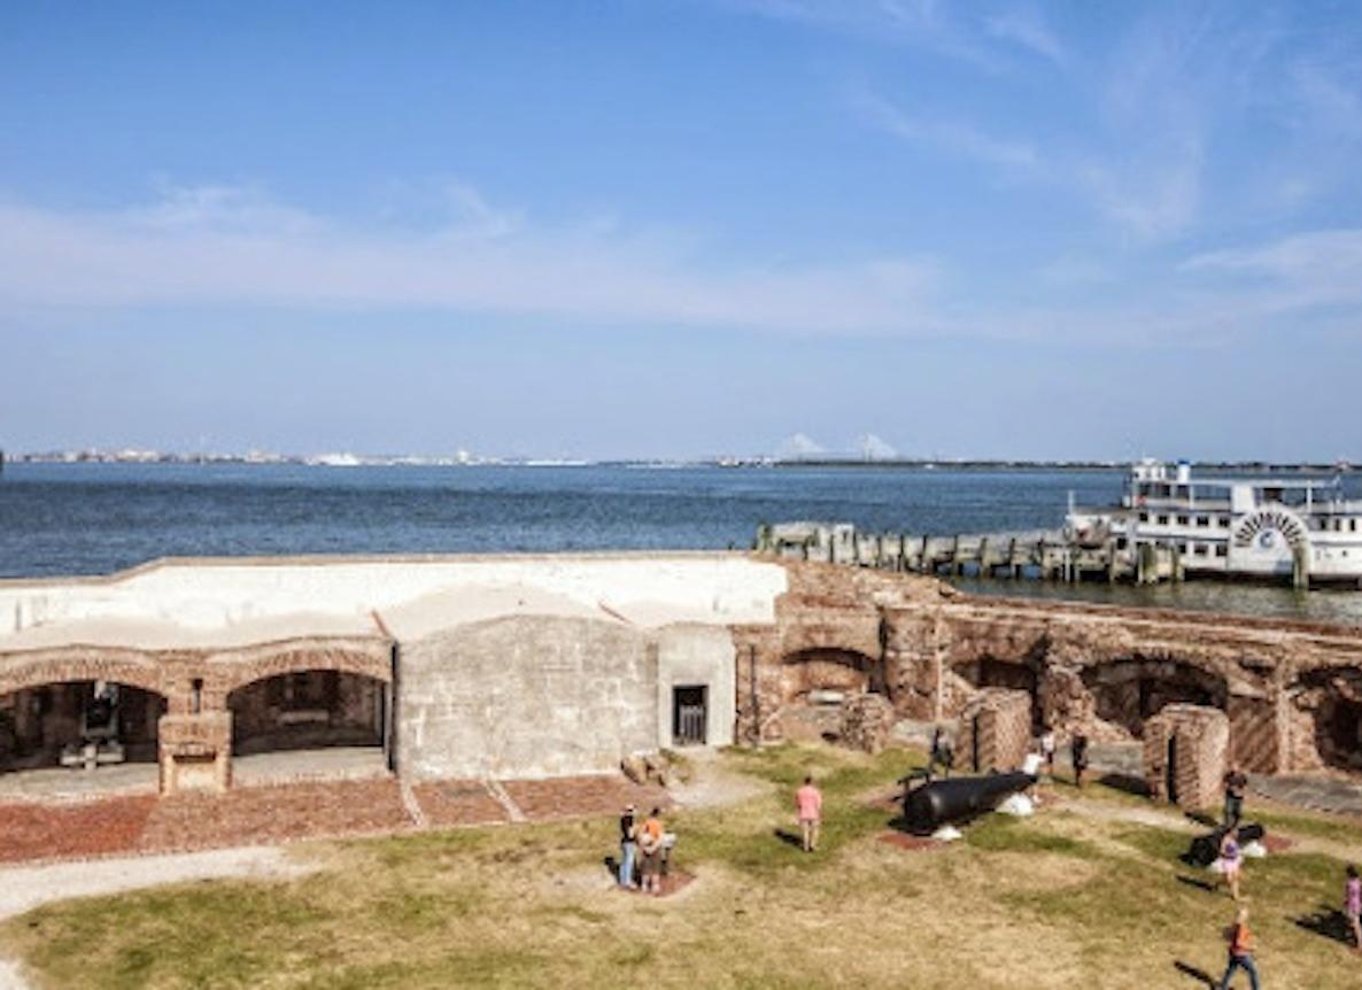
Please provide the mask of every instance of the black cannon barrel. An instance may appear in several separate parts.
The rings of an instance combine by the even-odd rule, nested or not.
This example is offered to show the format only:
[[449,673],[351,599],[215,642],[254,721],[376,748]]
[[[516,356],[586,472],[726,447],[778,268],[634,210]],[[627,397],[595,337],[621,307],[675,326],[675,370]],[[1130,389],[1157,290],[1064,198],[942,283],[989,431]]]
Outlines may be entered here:
[[[1219,857],[1220,844],[1226,830],[1222,827],[1207,834],[1194,838],[1182,859],[1190,865],[1207,867]],[[1260,823],[1244,823],[1237,828],[1236,837],[1241,847],[1251,842],[1262,841],[1267,831]]]
[[946,824],[967,819],[992,810],[1010,795],[1025,789],[1035,783],[1035,778],[1025,773],[1012,772],[979,777],[971,777],[932,781],[907,791],[904,797],[904,817],[909,828],[915,832],[931,832]]

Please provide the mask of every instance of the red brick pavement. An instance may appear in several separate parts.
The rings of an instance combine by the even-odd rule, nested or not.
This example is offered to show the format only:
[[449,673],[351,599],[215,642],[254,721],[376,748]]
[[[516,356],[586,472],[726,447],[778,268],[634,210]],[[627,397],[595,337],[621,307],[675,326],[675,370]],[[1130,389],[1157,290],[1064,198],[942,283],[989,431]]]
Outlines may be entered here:
[[[161,798],[151,795],[110,797],[73,803],[0,802],[0,863],[193,850],[282,842],[311,837],[397,832],[415,827],[403,805],[397,780],[386,777],[238,787],[222,795],[184,794]],[[663,789],[635,785],[621,777],[591,777],[504,782],[505,791],[530,820],[613,815],[630,802],[645,813],[653,806],[671,807]],[[414,784],[412,791],[432,828],[508,822],[509,816],[481,782],[450,780]]]
[[222,795],[183,794],[161,799],[153,809],[138,848],[146,852],[214,848],[236,845],[272,844],[307,837],[397,831],[411,826],[395,778],[299,783],[237,788]]
[[0,861],[9,863],[45,859],[88,858],[131,851],[136,848],[147,822],[158,801],[154,794],[108,798],[67,804],[42,804],[26,802],[0,805]]
[[636,785],[622,777],[608,776],[560,778],[503,782],[504,789],[530,820],[540,820],[616,814],[627,804],[635,804],[644,815],[655,806],[670,807],[671,801],[665,791],[658,787]]
[[443,827],[507,822],[509,818],[504,807],[489,793],[485,784],[479,781],[449,780],[413,785],[412,791],[431,826]]

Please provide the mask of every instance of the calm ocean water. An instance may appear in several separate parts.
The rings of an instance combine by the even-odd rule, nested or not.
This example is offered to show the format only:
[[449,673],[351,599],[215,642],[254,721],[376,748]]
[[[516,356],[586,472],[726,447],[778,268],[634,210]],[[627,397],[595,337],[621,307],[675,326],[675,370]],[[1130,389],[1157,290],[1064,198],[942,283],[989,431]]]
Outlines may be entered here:
[[[745,548],[751,544],[759,523],[805,519],[848,521],[868,530],[939,534],[1058,527],[1063,519],[1070,490],[1080,503],[1103,504],[1120,498],[1123,475],[1120,471],[971,471],[900,468],[534,467],[330,467],[223,465],[7,464],[0,480],[0,577],[107,573],[162,556]],[[1194,583],[1179,587],[1062,586],[1032,581],[961,581],[968,590],[1362,622],[1362,593],[1319,591],[1300,596],[1284,589]],[[1359,479],[1346,479],[1354,498]]]

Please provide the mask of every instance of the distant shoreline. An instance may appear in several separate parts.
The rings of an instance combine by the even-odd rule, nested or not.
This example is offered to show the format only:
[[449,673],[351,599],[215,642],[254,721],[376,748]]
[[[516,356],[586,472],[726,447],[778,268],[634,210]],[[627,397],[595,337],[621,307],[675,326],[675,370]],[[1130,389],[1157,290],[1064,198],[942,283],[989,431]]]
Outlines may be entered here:
[[[690,460],[634,459],[452,458],[399,455],[349,455],[341,462],[324,455],[296,455],[160,454],[149,457],[131,457],[95,452],[75,453],[25,453],[5,455],[5,464],[82,465],[187,466],[312,467],[336,470],[382,467],[464,468],[471,467],[560,468],[614,467],[644,469],[718,468],[725,469],[817,469],[896,470],[959,472],[1125,472],[1130,461],[1073,461],[974,459],[959,460],[918,458],[864,459],[826,457],[793,459],[720,457]],[[1277,463],[1238,461],[1193,461],[1192,466],[1202,472],[1230,472],[1252,474],[1344,474],[1355,470],[1351,463]]]

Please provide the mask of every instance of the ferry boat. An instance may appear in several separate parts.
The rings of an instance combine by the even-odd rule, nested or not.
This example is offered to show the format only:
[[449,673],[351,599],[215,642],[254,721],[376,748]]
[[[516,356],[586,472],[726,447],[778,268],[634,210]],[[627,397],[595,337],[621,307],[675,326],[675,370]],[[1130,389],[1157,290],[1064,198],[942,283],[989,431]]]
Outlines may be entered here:
[[1362,501],[1349,501],[1344,494],[1341,476],[1296,478],[1194,477],[1187,461],[1170,464],[1148,458],[1132,466],[1120,505],[1093,509],[1069,506],[1065,536],[1078,546],[1107,546],[1124,565],[1137,570],[1142,553],[1174,554],[1184,573],[1235,578],[1290,580],[1300,588],[1312,583],[1347,582],[1362,587]]

